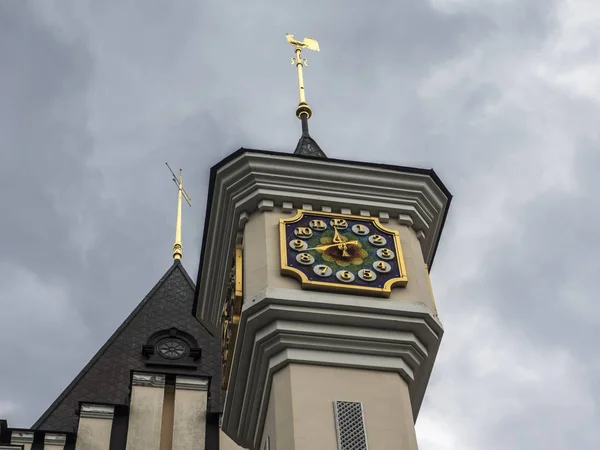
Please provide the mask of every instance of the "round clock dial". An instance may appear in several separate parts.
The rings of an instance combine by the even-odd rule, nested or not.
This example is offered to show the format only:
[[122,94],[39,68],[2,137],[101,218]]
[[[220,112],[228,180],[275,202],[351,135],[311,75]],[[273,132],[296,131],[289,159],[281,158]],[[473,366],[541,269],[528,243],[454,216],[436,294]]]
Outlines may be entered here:
[[300,211],[296,217],[281,222],[282,272],[300,277],[304,287],[316,289],[329,287],[344,291],[357,290],[365,292],[389,294],[391,286],[397,284],[406,285],[406,277],[398,233],[382,226],[377,219],[362,217]]

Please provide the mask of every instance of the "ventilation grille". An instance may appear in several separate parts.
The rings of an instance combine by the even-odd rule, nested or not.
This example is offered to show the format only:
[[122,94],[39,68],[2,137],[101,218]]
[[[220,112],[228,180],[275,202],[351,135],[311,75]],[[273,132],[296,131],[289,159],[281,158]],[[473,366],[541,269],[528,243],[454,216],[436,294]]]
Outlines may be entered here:
[[363,413],[362,403],[358,402],[334,401],[334,406],[336,427],[338,442],[338,450],[368,450],[367,444]]

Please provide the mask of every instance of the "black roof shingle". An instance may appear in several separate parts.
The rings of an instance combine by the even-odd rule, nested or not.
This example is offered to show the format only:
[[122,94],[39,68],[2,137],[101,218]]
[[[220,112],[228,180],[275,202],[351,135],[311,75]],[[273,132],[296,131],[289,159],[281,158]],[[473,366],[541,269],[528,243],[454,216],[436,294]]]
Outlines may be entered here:
[[[78,421],[77,413],[79,402],[128,404],[131,371],[147,371],[163,373],[183,373],[196,376],[211,377],[209,407],[210,412],[222,412],[222,397],[220,376],[221,366],[220,341],[196,320],[191,314],[195,288],[194,284],[180,262],[176,259],[171,267],[149,293],[76,377],[31,428],[35,429],[62,432],[75,432]],[[146,358],[142,354],[142,347],[153,333],[173,327],[190,334],[197,340],[202,351],[195,370],[167,367],[154,368],[146,366]]]

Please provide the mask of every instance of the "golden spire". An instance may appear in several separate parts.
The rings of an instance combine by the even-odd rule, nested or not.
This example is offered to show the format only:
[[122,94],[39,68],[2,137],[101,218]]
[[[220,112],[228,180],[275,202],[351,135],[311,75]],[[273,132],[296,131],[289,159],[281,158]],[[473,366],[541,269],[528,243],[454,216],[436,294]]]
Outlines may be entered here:
[[291,59],[292,64],[296,65],[298,74],[299,104],[296,111],[297,118],[302,120],[303,116],[304,116],[306,120],[310,118],[312,114],[312,110],[306,102],[305,95],[303,75],[303,67],[307,65],[307,60],[302,57],[302,50],[304,48],[315,51],[320,51],[319,46],[317,41],[311,38],[306,38],[302,41],[295,40],[293,34],[288,33],[286,36],[287,41],[295,47],[295,58]]
[[166,164],[173,176],[173,180],[178,187],[178,199],[177,214],[176,225],[175,242],[173,248],[173,257],[176,261],[182,258],[181,228],[182,208],[182,196],[184,197],[190,207],[191,205],[191,199],[188,195],[183,188],[182,179],[182,169],[180,169],[179,180],[177,178],[175,174],[171,169],[167,162]]

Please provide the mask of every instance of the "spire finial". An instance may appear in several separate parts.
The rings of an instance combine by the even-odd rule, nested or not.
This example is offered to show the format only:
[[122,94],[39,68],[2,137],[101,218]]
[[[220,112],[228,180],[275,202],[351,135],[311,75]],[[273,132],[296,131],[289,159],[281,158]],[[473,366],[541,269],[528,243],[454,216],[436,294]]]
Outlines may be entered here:
[[325,154],[314,140],[310,136],[308,130],[308,120],[312,115],[312,111],[306,101],[305,94],[303,74],[303,67],[307,66],[307,60],[302,57],[302,49],[308,49],[314,51],[320,51],[318,42],[314,39],[310,38],[306,38],[302,41],[295,40],[293,34],[288,33],[286,36],[287,41],[294,46],[295,58],[291,58],[291,63],[296,65],[298,75],[299,103],[296,109],[296,117],[301,120],[302,128],[302,134],[294,153],[296,155],[303,155],[326,158]]
[[175,174],[167,163],[165,163],[171,172],[173,176],[173,180],[178,187],[178,199],[177,212],[176,227],[175,240],[173,248],[173,260],[180,260],[182,257],[181,226],[182,210],[182,196],[184,197],[189,206],[191,206],[191,199],[183,188],[182,179],[182,169],[180,169],[179,178],[178,180]]
[[295,58],[291,58],[291,63],[296,65],[298,76],[299,100],[299,104],[296,110],[296,115],[301,121],[304,118],[309,119],[312,114],[312,110],[306,102],[303,75],[303,67],[307,66],[307,60],[302,57],[302,49],[308,49],[314,51],[320,51],[318,42],[311,38],[306,38],[302,41],[295,40],[293,34],[288,33],[286,36],[287,41],[294,46],[295,52]]

